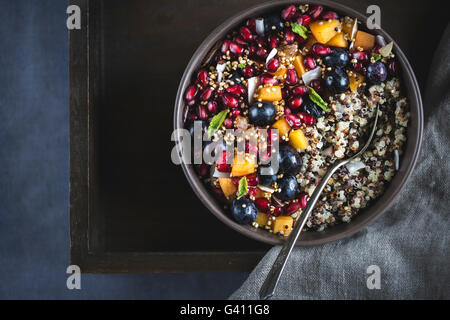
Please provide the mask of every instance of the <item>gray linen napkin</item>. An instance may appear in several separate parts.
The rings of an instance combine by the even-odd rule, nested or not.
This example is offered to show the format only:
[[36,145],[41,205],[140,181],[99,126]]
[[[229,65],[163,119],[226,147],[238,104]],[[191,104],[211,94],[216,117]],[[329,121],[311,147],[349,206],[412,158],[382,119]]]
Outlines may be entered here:
[[[393,206],[386,214],[374,223],[350,238],[320,246],[294,249],[272,299],[450,299],[450,273],[448,269],[450,264],[450,234],[449,230],[450,218],[449,184],[450,163],[448,159],[450,152],[450,116],[450,26],[448,26],[434,59],[430,74],[425,100],[425,129],[421,154],[413,175]],[[279,245],[271,249],[253,271],[243,285],[229,299],[259,299],[259,290],[268,272],[280,249]],[[367,270],[370,265],[378,265],[380,272],[380,289],[368,289],[367,280],[369,276],[376,277],[371,270],[368,274]]]

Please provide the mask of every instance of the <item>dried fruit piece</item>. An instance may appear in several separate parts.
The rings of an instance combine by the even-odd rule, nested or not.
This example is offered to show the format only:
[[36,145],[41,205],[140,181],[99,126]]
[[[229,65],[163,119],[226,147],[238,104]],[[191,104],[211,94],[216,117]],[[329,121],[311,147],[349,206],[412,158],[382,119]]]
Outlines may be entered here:
[[281,137],[287,137],[290,130],[291,130],[291,126],[288,123],[284,118],[281,118],[281,119],[275,122],[272,126],[272,128],[277,129],[278,129],[280,138]]
[[288,236],[292,230],[293,220],[293,218],[289,216],[279,216],[273,221],[272,222],[271,226],[274,234],[282,233],[284,236]]
[[354,72],[353,71],[349,77],[349,87],[351,91],[356,91],[359,87],[364,81],[365,77],[362,75],[358,73]]
[[296,129],[298,130],[292,130],[289,135],[289,142],[291,145],[292,146],[297,149],[306,149],[308,146],[309,145],[306,137],[301,129]]
[[310,28],[312,33],[319,43],[325,44],[337,34],[339,27],[340,29],[340,24],[339,20],[332,20],[328,21],[317,21],[310,24]]
[[268,87],[264,87],[260,89],[258,95],[258,99],[260,99],[263,101],[277,101],[282,100],[282,94],[281,87],[279,86],[272,86]]
[[230,201],[234,199],[236,194],[237,188],[235,184],[233,183],[231,178],[218,178],[219,184],[226,198]]
[[356,34],[354,45],[355,48],[361,47],[363,50],[368,51],[372,50],[375,45],[375,36],[372,35],[363,31],[358,30]]
[[347,48],[348,44],[347,40],[346,40],[343,32],[339,32],[341,33],[338,33],[332,38],[327,42],[327,45],[336,47]]

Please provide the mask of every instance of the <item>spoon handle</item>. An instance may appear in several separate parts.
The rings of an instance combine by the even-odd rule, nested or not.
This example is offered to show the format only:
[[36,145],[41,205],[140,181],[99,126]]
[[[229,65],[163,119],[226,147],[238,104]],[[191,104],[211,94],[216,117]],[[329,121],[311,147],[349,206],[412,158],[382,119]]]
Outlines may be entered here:
[[259,293],[260,295],[260,299],[264,300],[270,298],[274,293],[279,280],[287,261],[298,238],[317,201],[319,198],[321,193],[331,177],[338,168],[348,161],[339,161],[331,167],[315,189],[311,197],[289,236],[285,242],[276,259],[263,284]]

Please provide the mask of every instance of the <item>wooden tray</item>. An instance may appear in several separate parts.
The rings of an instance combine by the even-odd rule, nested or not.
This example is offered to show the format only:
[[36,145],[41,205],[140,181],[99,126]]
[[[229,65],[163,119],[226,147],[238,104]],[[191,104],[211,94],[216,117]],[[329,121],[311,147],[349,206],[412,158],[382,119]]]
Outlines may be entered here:
[[[190,188],[181,168],[172,164],[170,158],[173,109],[177,87],[185,67],[195,50],[212,29],[228,17],[260,1],[205,1],[87,0],[71,1],[82,9],[82,29],[69,31],[70,53],[70,184],[71,263],[79,265],[83,272],[156,272],[221,271],[250,271],[270,247],[244,237],[224,225],[205,208]],[[381,4],[384,27],[401,45],[415,70],[423,90],[428,65],[421,62],[430,60],[445,25],[445,16],[426,21],[434,31],[431,36],[413,21],[420,21],[433,5],[417,1],[402,1],[408,6],[385,0]],[[371,3],[367,1],[340,1],[362,12]],[[426,36],[428,49],[424,51],[417,38]],[[398,19],[401,10],[402,15],[408,14],[409,19]]]

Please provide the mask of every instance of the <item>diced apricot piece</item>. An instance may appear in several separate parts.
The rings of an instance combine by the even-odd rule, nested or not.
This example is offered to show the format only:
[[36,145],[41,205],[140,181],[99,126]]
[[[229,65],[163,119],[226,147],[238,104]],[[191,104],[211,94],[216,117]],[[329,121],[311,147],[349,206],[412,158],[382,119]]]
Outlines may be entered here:
[[369,51],[374,47],[375,43],[375,36],[365,32],[358,30],[356,34],[354,45],[355,48],[361,47],[364,51]]
[[293,64],[296,71],[299,77],[300,77],[307,71],[303,63],[303,59],[301,55],[297,55],[294,59],[294,60]]
[[237,188],[234,183],[233,183],[231,178],[218,178],[219,183],[222,190],[225,196],[228,200],[233,200],[236,194]]
[[306,137],[301,129],[296,129],[298,130],[292,130],[289,135],[289,142],[294,148],[301,149],[306,149],[308,146],[309,145]]
[[364,82],[365,78],[364,76],[358,73],[354,72],[349,76],[349,87],[351,91],[356,91],[363,82]]
[[284,77],[286,75],[287,69],[288,68],[282,67],[278,68],[276,72],[270,73],[270,74],[274,76]]
[[259,227],[262,227],[266,226],[269,219],[269,215],[265,213],[261,212],[258,212],[257,218],[255,222],[257,223]]
[[289,216],[279,216],[273,221],[272,221],[271,225],[273,233],[276,234],[280,233],[282,231],[283,236],[288,236],[292,230],[293,220],[293,218]]
[[289,131],[291,130],[291,126],[288,123],[284,118],[282,118],[278,120],[272,125],[272,128],[277,129],[278,129],[278,133],[280,138],[283,137],[288,137]]
[[332,38],[327,42],[327,45],[335,47],[347,48],[348,44],[348,43],[343,32],[339,32],[341,33],[338,33]]
[[264,101],[277,101],[282,100],[282,94],[281,87],[279,86],[268,86],[270,87],[265,87],[261,88],[258,94],[258,99],[260,99]]
[[245,176],[254,173],[256,170],[256,164],[255,157],[240,155],[236,155],[232,166],[231,176],[236,177]]
[[337,30],[340,28],[340,24],[339,20],[332,20],[326,21],[322,20],[320,21],[316,21],[310,24],[310,28],[312,33],[319,43],[325,44],[332,38],[337,34]]

